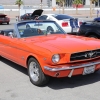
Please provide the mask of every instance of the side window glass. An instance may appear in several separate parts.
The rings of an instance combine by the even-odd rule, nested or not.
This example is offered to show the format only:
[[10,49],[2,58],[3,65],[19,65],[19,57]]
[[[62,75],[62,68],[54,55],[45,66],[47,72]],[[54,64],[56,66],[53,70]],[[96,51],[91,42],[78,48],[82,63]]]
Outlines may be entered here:
[[48,17],[48,20],[54,20],[50,17]]
[[48,19],[47,18],[46,14],[44,17],[44,20]]
[[37,19],[40,20],[46,20],[47,18],[47,16],[45,15],[43,16],[41,16]]

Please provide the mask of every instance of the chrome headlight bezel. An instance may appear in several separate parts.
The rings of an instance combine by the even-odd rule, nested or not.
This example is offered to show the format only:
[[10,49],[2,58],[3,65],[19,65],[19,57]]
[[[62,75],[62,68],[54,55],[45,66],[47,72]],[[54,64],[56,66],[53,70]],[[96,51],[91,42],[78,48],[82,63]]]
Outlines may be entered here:
[[60,60],[60,55],[58,54],[54,54],[52,57],[52,62],[54,63],[58,63]]

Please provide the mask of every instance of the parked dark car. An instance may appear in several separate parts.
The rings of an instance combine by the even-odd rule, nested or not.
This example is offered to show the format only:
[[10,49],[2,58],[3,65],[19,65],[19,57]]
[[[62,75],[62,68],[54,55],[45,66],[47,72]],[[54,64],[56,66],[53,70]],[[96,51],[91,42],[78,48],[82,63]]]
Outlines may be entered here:
[[2,14],[1,12],[0,17],[0,24],[5,23],[9,24],[10,20],[9,16],[8,18],[6,14]]
[[100,39],[100,22],[98,21],[86,21],[88,22],[83,22],[79,29],[79,32],[76,34],[79,35],[88,37],[92,37]]
[[33,20],[39,16],[41,16],[41,15],[43,11],[42,9],[38,9],[36,10],[32,13],[25,13],[24,15],[20,16],[20,19],[23,20]]
[[25,13],[24,15],[20,16],[20,19],[23,20],[29,20],[31,16],[32,13]]

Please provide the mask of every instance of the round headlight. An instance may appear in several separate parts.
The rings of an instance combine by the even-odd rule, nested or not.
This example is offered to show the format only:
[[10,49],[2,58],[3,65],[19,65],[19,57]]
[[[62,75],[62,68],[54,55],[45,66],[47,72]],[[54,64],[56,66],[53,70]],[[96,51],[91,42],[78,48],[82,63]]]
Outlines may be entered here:
[[60,59],[60,55],[58,54],[56,54],[52,56],[52,59],[53,63],[58,63]]

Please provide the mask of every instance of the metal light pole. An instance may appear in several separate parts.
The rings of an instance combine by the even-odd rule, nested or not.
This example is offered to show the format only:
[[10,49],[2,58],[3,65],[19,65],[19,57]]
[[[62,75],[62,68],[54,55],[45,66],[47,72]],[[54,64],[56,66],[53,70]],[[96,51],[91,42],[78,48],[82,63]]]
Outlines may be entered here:
[[62,10],[64,15],[64,0],[62,1],[63,5]]
[[92,1],[90,0],[90,16],[92,19]]
[[42,8],[42,4],[43,0],[39,0],[41,1],[41,10]]

